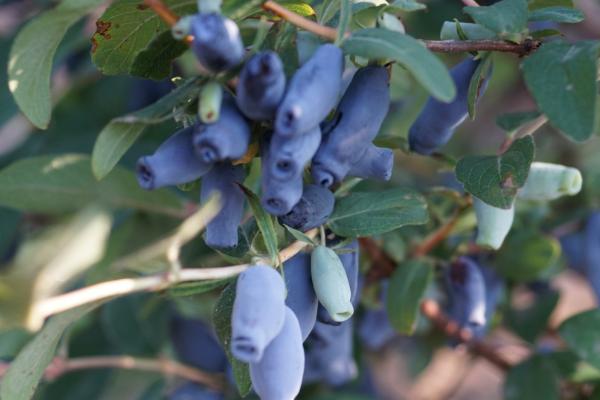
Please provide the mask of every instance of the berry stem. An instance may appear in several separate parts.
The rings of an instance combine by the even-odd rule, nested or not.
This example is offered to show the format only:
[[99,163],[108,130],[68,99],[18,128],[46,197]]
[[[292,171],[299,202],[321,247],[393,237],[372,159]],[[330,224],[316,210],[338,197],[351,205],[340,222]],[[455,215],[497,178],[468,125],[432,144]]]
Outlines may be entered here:
[[476,2],[478,1],[472,0],[462,0],[462,1],[465,6],[477,7],[481,6]]
[[[46,369],[44,375],[46,380],[54,380],[70,372],[93,369],[101,369],[108,368],[157,372],[167,376],[174,376],[186,379],[206,386],[213,390],[220,391],[224,391],[224,380],[221,374],[211,374],[190,366],[182,364],[176,361],[168,359],[156,359],[136,358],[129,356],[99,356],[95,357],[82,357],[70,359],[56,357]],[[0,363],[0,378],[9,370],[10,364],[11,363]]]

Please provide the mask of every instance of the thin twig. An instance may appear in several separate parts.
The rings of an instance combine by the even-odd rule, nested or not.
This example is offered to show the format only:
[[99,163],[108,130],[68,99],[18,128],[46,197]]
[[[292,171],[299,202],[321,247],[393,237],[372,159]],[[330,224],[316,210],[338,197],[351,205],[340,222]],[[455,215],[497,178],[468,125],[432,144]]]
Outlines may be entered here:
[[262,8],[273,13],[294,25],[331,41],[335,41],[337,37],[337,30],[317,23],[289,10],[275,2],[268,0],[263,3]]
[[[47,299],[36,305],[35,312],[43,318],[95,301],[138,292],[151,292],[164,290],[176,284],[184,282],[223,279],[236,276],[250,266],[249,264],[238,265],[215,268],[185,268],[181,270],[174,276],[165,273],[139,278],[127,278],[104,282],[86,287]],[[296,241],[280,252],[280,262],[285,262],[306,247],[308,243],[300,241]],[[318,229],[314,229],[305,234],[313,239],[318,233]]]
[[426,317],[440,330],[447,336],[456,339],[462,343],[466,344],[472,352],[484,358],[502,370],[507,371],[512,367],[511,363],[506,360],[502,357],[491,347],[485,343],[474,338],[470,330],[466,329],[461,329],[459,325],[454,321],[450,319],[445,315],[436,301],[428,299],[421,302],[421,312]]
[[[135,370],[153,372],[158,372],[166,376],[175,376],[201,384],[211,389],[218,391],[223,391],[225,384],[222,374],[216,374],[208,373],[187,365],[182,364],[174,360],[166,359],[155,359],[137,358],[129,356],[95,356],[93,357],[84,357],[69,359],[64,359],[59,357],[55,358],[45,371],[44,376],[46,380],[54,380],[70,372],[94,369],[120,369]],[[9,369],[10,363],[2,363],[0,366],[0,378]]]
[[466,40],[462,41],[458,40],[425,40],[424,43],[429,50],[436,52],[448,53],[465,52],[489,51],[515,53],[521,56],[524,56],[536,50],[541,46],[542,42],[537,40],[527,39],[520,43],[512,43],[499,40]]
[[367,284],[376,282],[387,277],[391,276],[396,267],[396,262],[385,252],[381,248],[372,238],[366,237],[358,238],[361,249],[369,256],[371,266],[366,274],[366,282]]
[[452,231],[458,221],[461,214],[465,207],[461,207],[455,211],[453,216],[448,221],[426,237],[426,239],[412,251],[412,257],[421,257],[428,254],[430,252],[438,245],[447,238]]
[[169,7],[160,0],[144,0],[144,4],[153,10],[165,23],[171,27],[176,24],[180,17],[171,11]]

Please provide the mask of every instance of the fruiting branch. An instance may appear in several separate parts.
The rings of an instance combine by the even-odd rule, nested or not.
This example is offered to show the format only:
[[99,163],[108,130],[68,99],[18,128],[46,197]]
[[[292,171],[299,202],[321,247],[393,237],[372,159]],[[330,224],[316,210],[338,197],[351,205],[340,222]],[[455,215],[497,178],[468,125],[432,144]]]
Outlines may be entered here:
[[[44,375],[46,380],[54,380],[70,372],[94,369],[121,369],[153,372],[157,372],[167,376],[178,377],[201,384],[211,389],[218,391],[223,391],[225,386],[223,377],[219,374],[214,374],[208,373],[170,359],[154,359],[136,358],[129,356],[98,356],[96,357],[84,357],[69,359],[57,357],[52,362],[46,369]],[[9,370],[10,364],[11,363],[0,363],[0,378]]]
[[[183,268],[175,274],[160,274],[137,278],[127,278],[104,282],[86,287],[47,299],[36,305],[35,311],[42,319],[50,316],[82,305],[91,303],[96,301],[139,292],[149,292],[162,291],[179,283],[186,282],[208,280],[224,279],[236,276],[250,266],[248,263],[238,265],[216,268]],[[306,247],[308,243],[300,241],[296,241],[280,252],[280,261],[284,262],[291,258]],[[312,239],[318,234],[318,229],[313,229],[305,234]]]
[[513,366],[509,362],[502,357],[492,348],[483,342],[473,338],[472,333],[467,329],[463,329],[454,321],[450,319],[445,315],[436,301],[428,299],[421,302],[421,312],[426,317],[440,330],[447,336],[458,340],[462,343],[466,344],[472,352],[484,358],[505,372]]
[[[434,52],[449,53],[475,52],[478,51],[490,51],[514,53],[523,56],[528,54],[540,47],[541,42],[536,40],[527,39],[521,43],[516,44],[507,42],[500,40],[469,40],[465,41],[451,40],[444,40],[440,41],[430,40],[424,40],[423,42],[428,49]],[[271,0],[266,0],[261,7],[294,25],[330,41],[335,41],[337,37],[337,29],[319,24],[294,12]],[[144,0],[144,4],[151,8],[167,25],[173,26],[180,18],[161,0]],[[470,0],[464,0],[465,4],[473,6],[478,6],[477,2]],[[188,36],[185,41],[189,44],[192,38]]]
[[465,6],[477,7],[481,6],[474,0],[462,0],[462,1]]

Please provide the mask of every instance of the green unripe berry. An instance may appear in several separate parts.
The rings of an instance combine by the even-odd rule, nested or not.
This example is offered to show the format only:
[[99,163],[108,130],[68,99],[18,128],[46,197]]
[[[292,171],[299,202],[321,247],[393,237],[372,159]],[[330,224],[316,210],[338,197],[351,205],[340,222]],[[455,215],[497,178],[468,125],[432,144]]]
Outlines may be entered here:
[[202,89],[200,94],[198,114],[200,119],[203,123],[210,124],[215,122],[219,119],[221,106],[223,99],[223,90],[221,86],[218,82],[212,81],[206,84]]
[[524,185],[518,193],[518,197],[526,200],[545,201],[553,200],[566,195],[575,195],[580,192],[582,185],[582,176],[578,169],[556,164],[538,162],[534,162],[531,166],[528,177]]
[[473,203],[476,215],[478,231],[476,241],[477,245],[490,248],[496,250],[502,246],[503,242],[510,230],[514,219],[514,205],[509,209],[503,209],[492,206],[473,196]]
[[337,322],[342,322],[350,318],[354,311],[351,301],[351,291],[349,281],[342,263],[337,254],[332,250],[324,246],[317,246],[313,251],[311,257],[311,273],[313,285],[318,299],[330,315],[333,320]]

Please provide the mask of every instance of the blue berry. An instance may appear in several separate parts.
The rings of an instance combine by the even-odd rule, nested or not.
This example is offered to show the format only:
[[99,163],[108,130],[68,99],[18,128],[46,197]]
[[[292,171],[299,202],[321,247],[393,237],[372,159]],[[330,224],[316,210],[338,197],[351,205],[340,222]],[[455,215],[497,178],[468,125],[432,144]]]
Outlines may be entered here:
[[253,387],[262,400],[295,400],[301,388],[305,362],[302,336],[299,324],[293,311],[285,306],[285,321],[279,334],[268,345],[260,361],[250,363],[250,374]]
[[279,217],[279,222],[301,231],[305,232],[321,225],[325,224],[327,220],[333,211],[335,202],[335,198],[333,194],[329,189],[316,185],[305,185],[301,199],[293,208],[289,213]]
[[285,318],[285,285],[280,275],[274,268],[264,265],[259,265],[251,267],[238,276],[235,299],[232,314],[232,329],[231,350],[234,357],[243,362],[258,362],[263,356],[265,349],[269,344],[279,333],[283,326]]
[[387,181],[391,178],[394,160],[394,154],[392,150],[384,148],[377,147],[371,144],[367,148],[366,152],[362,156],[362,157],[352,164],[348,172],[348,176],[356,177],[364,179],[370,179],[383,181]]
[[290,82],[283,100],[276,113],[275,126],[276,133],[282,136],[291,136],[305,133],[320,124],[336,105],[341,88],[344,57],[341,49],[331,44],[324,44],[319,47],[310,59],[297,70]]
[[[322,186],[328,187],[337,182],[341,182],[351,169],[352,165],[360,160],[377,134],[387,114],[390,102],[388,73],[384,67],[367,67],[359,70],[354,76],[338,107],[336,116],[331,124],[325,128],[322,143],[313,160],[312,167],[312,173],[314,181]],[[390,158],[388,153],[379,168],[387,169]],[[371,167],[367,161],[364,167],[366,172]]]
[[194,38],[192,45],[192,49],[200,62],[203,66],[213,72],[221,72],[232,68],[241,63],[244,55],[244,49],[239,30],[235,22],[217,13],[198,13],[193,17],[191,25],[191,33]]
[[307,342],[308,349],[306,355],[306,369],[305,382],[316,380],[321,380],[329,385],[337,387],[347,383],[357,377],[357,367],[353,357],[353,325],[351,319],[338,326],[327,325],[317,322],[317,323]]
[[200,159],[207,163],[228,160],[235,160],[242,157],[247,151],[250,140],[251,134],[248,124],[231,99],[227,98],[222,102],[219,119],[214,124],[198,124],[194,132],[193,143],[196,153]]
[[466,257],[460,257],[457,261],[451,264],[446,271],[446,279],[450,304],[450,315],[461,327],[465,327],[473,330],[481,327],[486,324],[486,290],[484,278],[479,267],[475,261]]
[[204,162],[197,157],[194,152],[192,142],[192,135],[194,128],[188,127],[177,132],[166,140],[152,155],[142,157],[137,161],[136,172],[138,183],[143,189],[151,190],[167,186],[182,184],[193,181],[207,173],[211,168],[213,164]]
[[248,118],[259,121],[264,120],[273,119],[278,106],[283,98],[286,80],[282,63],[279,57],[275,52],[269,51],[263,51],[255,55],[246,63],[239,76],[236,101],[239,108]]
[[201,193],[201,203],[205,203],[213,192],[216,191],[220,193],[221,210],[207,225],[204,238],[207,245],[216,248],[226,248],[236,246],[238,242],[238,228],[242,220],[244,208],[245,196],[238,184],[242,184],[245,177],[245,171],[242,165],[234,166],[230,163],[216,163],[211,170],[202,180]]
[[585,254],[584,258],[585,270],[585,274],[595,294],[598,301],[600,302],[600,212],[594,212],[588,219],[585,227],[584,238],[584,244]]
[[484,280],[485,288],[485,310],[486,324],[480,327],[476,327],[473,331],[474,336],[479,338],[484,336],[489,327],[489,324],[493,317],[504,290],[504,283],[498,274],[491,268],[480,263],[478,265]]
[[198,319],[190,319],[175,314],[170,324],[170,337],[176,352],[178,359],[185,364],[189,365],[204,371],[217,373],[225,371],[228,363],[225,353],[218,341],[211,327],[203,321]]
[[[468,114],[468,91],[471,79],[480,62],[472,58],[468,58],[451,69],[450,73],[457,89],[457,95],[451,103],[444,103],[430,96],[423,109],[409,130],[409,144],[411,151],[425,155],[429,155],[443,146],[450,140],[457,126],[465,120]],[[487,78],[479,89],[478,99],[481,97],[487,86]]]
[[284,272],[284,277],[287,289],[286,305],[294,312],[298,320],[301,329],[303,341],[306,339],[312,330],[316,321],[318,302],[313,286],[312,287],[311,272],[310,255],[306,253],[300,253],[295,256],[283,264]]
[[319,126],[317,126],[302,135],[291,137],[286,137],[276,134],[272,136],[270,143],[268,163],[266,166],[269,170],[270,175],[279,180],[285,180],[302,174],[305,166],[308,164],[315,154],[321,142],[321,131]]

